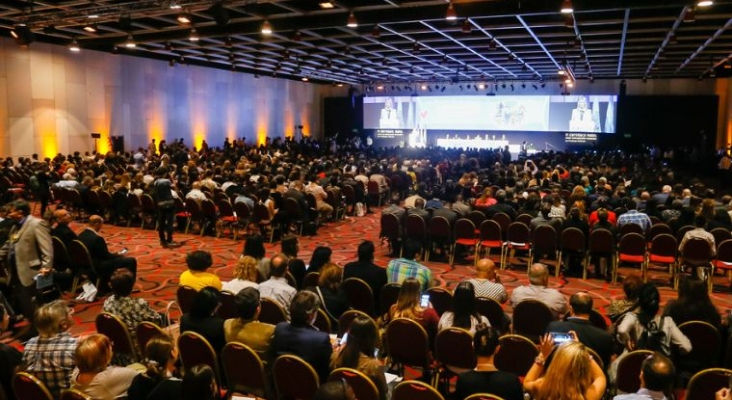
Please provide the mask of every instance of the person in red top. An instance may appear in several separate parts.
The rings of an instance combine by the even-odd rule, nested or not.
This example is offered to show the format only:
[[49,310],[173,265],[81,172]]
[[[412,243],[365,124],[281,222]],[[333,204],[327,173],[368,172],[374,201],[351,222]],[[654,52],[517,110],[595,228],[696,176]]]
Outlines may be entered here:
[[[590,227],[592,227],[599,221],[598,214],[599,209],[592,212],[589,217],[589,221],[588,222]],[[616,226],[617,218],[616,214],[615,212],[608,209],[607,208],[608,218],[608,222],[614,226]]]

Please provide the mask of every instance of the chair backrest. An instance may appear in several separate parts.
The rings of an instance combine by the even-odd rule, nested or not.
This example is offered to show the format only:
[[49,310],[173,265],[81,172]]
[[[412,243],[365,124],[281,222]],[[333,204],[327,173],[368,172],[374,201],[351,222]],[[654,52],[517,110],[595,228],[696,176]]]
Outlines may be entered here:
[[397,302],[398,296],[401,289],[401,285],[397,283],[389,283],[383,287],[380,293],[380,309],[382,313],[387,313],[390,307]]
[[603,229],[594,229],[590,234],[588,241],[588,248],[589,252],[594,253],[604,253],[611,254],[615,249],[615,239],[613,235],[609,230]]
[[668,257],[676,257],[678,246],[676,238],[672,235],[667,233],[659,233],[651,240],[650,253],[654,255]]
[[499,396],[487,393],[478,393],[467,397],[463,400],[505,400]]
[[713,236],[715,240],[715,244],[719,245],[720,244],[724,241],[730,239],[732,239],[732,233],[731,231],[725,228],[723,228],[719,227],[721,228],[716,228],[711,230],[710,232]]
[[451,226],[449,221],[447,218],[440,216],[435,216],[430,219],[430,221],[428,229],[428,233],[430,240],[435,241],[448,242],[451,236]]
[[680,242],[688,231],[695,229],[695,226],[691,225],[684,225],[678,229],[677,234],[676,232],[677,240]]
[[501,305],[493,299],[485,297],[475,297],[475,308],[478,313],[486,317],[489,321],[492,327],[500,331],[504,323],[504,312]]
[[495,366],[500,370],[511,372],[519,376],[525,376],[531,367],[538,352],[536,345],[529,339],[520,335],[505,335],[499,338],[500,348],[494,359]]
[[372,290],[366,282],[358,278],[351,277],[346,279],[342,282],[341,287],[346,296],[351,307],[370,315],[374,315],[374,295]]
[[214,203],[211,199],[206,199],[201,202],[201,211],[204,217],[207,218],[211,219],[215,219],[217,215],[216,207]]
[[317,287],[320,275],[320,272],[314,271],[315,272],[310,272],[306,274],[302,281],[302,288],[315,287]]
[[631,232],[626,234],[621,237],[618,247],[618,252],[622,254],[633,255],[637,256],[645,254],[647,244],[643,235],[635,232]]
[[243,202],[233,203],[233,209],[239,221],[247,221],[252,214],[252,210],[250,208],[246,203]]
[[222,199],[217,202],[218,206],[219,216],[222,217],[230,217],[234,215],[234,212],[233,207],[228,198],[223,198],[225,199]]
[[342,337],[344,333],[348,332],[352,323],[355,318],[360,317],[365,317],[369,319],[373,322],[375,327],[379,328],[378,327],[375,321],[367,314],[361,311],[357,310],[348,310],[341,315],[339,319],[338,326],[338,336]]
[[302,210],[298,201],[291,197],[284,198],[284,210],[288,218],[293,219],[297,219],[301,218]]
[[670,226],[664,223],[660,223],[656,224],[653,224],[650,228],[648,232],[648,239],[651,240],[656,236],[660,234],[668,234],[673,235],[673,231],[670,227]]
[[13,390],[17,399],[18,400],[54,400],[53,396],[42,382],[34,376],[25,372],[19,372],[14,375],[12,382]]
[[165,333],[159,326],[152,322],[148,321],[143,321],[136,327],[136,338],[138,345],[138,347],[142,354],[140,355],[145,356],[144,351],[145,353],[146,346],[149,340],[158,335],[164,335]]
[[328,333],[329,335],[332,331],[331,318],[326,311],[319,307],[315,321],[313,322],[313,326],[319,329],[319,331]]
[[644,235],[645,233],[643,229],[639,224],[631,223],[626,223],[621,226],[620,229],[619,233],[621,237],[629,233],[635,233],[639,234]]
[[598,328],[606,331],[608,329],[608,325],[607,321],[603,315],[601,313],[594,309],[593,308],[590,312],[589,320],[592,325]]
[[133,360],[139,359],[132,337],[127,326],[120,318],[113,314],[105,312],[100,312],[95,319],[95,323],[97,332],[105,335],[111,340],[112,344],[113,354],[118,355],[128,355]]
[[319,386],[319,379],[315,370],[305,360],[293,355],[282,355],[275,360],[273,370],[273,376],[277,392],[280,399],[286,398],[302,400],[308,400],[312,399]]
[[520,222],[525,224],[530,227],[531,221],[534,218],[529,214],[521,214],[517,216],[515,222]]
[[732,239],[728,239],[722,242],[716,244],[718,245],[717,249],[717,260],[727,263],[730,263],[730,267],[732,267]]
[[380,237],[385,237],[391,240],[395,240],[401,237],[401,227],[400,222],[396,215],[392,214],[384,214],[382,213],[380,221],[381,225]]
[[620,357],[617,368],[616,387],[621,391],[628,393],[635,393],[640,387],[640,381],[639,377],[643,361],[649,356],[653,354],[653,352],[646,350],[635,350]]
[[486,216],[484,212],[482,211],[476,210],[472,210],[467,216],[468,219],[471,220],[476,227],[479,227],[484,220],[486,220]]
[[730,378],[732,377],[732,370],[720,368],[712,368],[698,372],[690,379],[686,393],[685,400],[707,400],[715,398],[715,393],[721,389],[729,387]]
[[506,240],[513,243],[529,243],[531,237],[530,228],[526,225],[522,223],[518,222],[513,222],[508,225],[506,233]]
[[444,312],[449,311],[453,309],[453,295],[451,291],[445,288],[441,287],[433,287],[427,290],[427,294],[429,294],[430,298],[430,302],[437,313],[441,316]]
[[177,301],[180,308],[183,313],[190,312],[191,308],[192,308],[194,299],[197,293],[195,289],[191,287],[183,285],[178,287],[176,294]]
[[461,328],[450,327],[439,331],[435,339],[435,359],[443,365],[464,369],[471,369],[475,367],[477,362],[475,351],[473,344],[473,338],[469,331]]
[[514,307],[513,324],[513,332],[517,334],[525,336],[538,343],[539,337],[546,332],[546,328],[553,319],[553,315],[550,309],[545,304],[535,300],[524,300]]
[[683,323],[678,326],[679,330],[689,339],[692,345],[692,350],[688,354],[678,355],[678,368],[683,366],[684,372],[690,372],[694,373],[706,368],[715,367],[719,364],[720,355],[722,352],[722,342],[721,335],[717,328],[707,322],[701,321],[689,321]]
[[193,219],[197,219],[201,218],[202,214],[201,207],[197,201],[191,198],[187,198],[189,199],[185,199],[185,207],[188,212]]
[[558,239],[556,229],[550,225],[540,225],[532,232],[532,245],[535,251],[550,253],[557,251]]
[[261,309],[259,319],[261,322],[268,323],[274,325],[280,322],[285,322],[287,318],[285,310],[276,302],[268,298],[264,297],[261,300]]
[[510,224],[512,223],[511,218],[508,214],[500,212],[495,214],[490,218],[493,220],[497,222],[498,222],[501,227],[502,232],[507,232],[508,229]]
[[62,271],[72,266],[68,252],[65,245],[58,237],[52,236],[53,248],[53,259],[54,269],[57,271]]
[[221,291],[219,297],[220,305],[216,311],[216,315],[224,319],[236,318],[238,315],[235,304],[235,294],[231,292],[227,291]]
[[427,235],[427,225],[425,221],[421,215],[412,214],[407,216],[405,223],[405,236],[408,238],[414,239],[419,241],[423,241]]
[[476,229],[476,225],[469,219],[465,218],[461,218],[456,221],[453,229],[454,233],[454,240],[463,239],[477,239]]
[[256,395],[265,398],[267,387],[263,362],[257,353],[249,347],[244,344],[237,342],[230,342],[224,346],[221,352],[221,361],[227,384],[230,392],[239,392]]
[[[254,209],[252,210],[252,214],[256,223],[263,224],[271,222],[270,217],[269,211],[266,205],[262,203],[255,203]],[[236,203],[239,204],[244,204],[248,211],[248,206],[244,203]],[[237,215],[239,218],[239,211],[237,211]]]
[[356,200],[356,195],[354,187],[350,185],[344,185],[342,188],[342,192],[345,197],[346,204],[351,205],[355,204]]
[[700,266],[709,262],[712,257],[712,251],[711,244],[702,238],[693,238],[686,241],[681,251],[684,261],[689,264],[696,266]]
[[378,390],[375,384],[368,376],[357,370],[349,368],[339,368],[332,371],[328,379],[329,382],[338,382],[344,379],[353,390],[357,400],[378,400],[380,399]]
[[378,194],[379,192],[379,183],[375,181],[370,180],[367,185],[367,192],[370,194]]
[[205,337],[193,331],[182,332],[177,340],[181,363],[186,370],[200,364],[208,365],[215,373],[217,382],[221,385],[222,383],[220,376],[218,358],[216,352]]
[[412,380],[399,383],[394,389],[392,395],[392,400],[444,400],[444,397],[433,387],[425,383],[418,381],[410,381]]
[[571,227],[563,230],[560,236],[560,247],[563,251],[580,252],[584,252],[586,245],[586,240],[584,232],[577,228]]
[[421,325],[413,320],[404,318],[398,318],[391,321],[387,326],[384,335],[384,339],[388,355],[391,357],[394,362],[409,366],[426,367],[430,364],[429,353],[429,341],[427,333]]
[[92,270],[94,265],[91,258],[89,251],[85,245],[81,241],[77,240],[72,240],[67,249],[68,251],[70,261],[76,269],[87,270]]
[[62,391],[59,400],[93,400],[93,398],[80,391],[76,389],[66,389]]
[[503,237],[500,225],[494,220],[486,219],[480,224],[479,229],[479,238],[481,242],[486,241],[494,241],[501,242]]
[[143,194],[141,197],[141,205],[144,212],[149,213],[154,213],[156,209],[156,205],[151,195],[147,194]]

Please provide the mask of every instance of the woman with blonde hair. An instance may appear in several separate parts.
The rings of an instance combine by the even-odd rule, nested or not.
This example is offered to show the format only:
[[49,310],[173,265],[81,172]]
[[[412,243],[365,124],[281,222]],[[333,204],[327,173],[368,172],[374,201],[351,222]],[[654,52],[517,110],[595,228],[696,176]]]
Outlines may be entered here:
[[254,257],[248,256],[241,256],[234,268],[233,278],[230,282],[225,282],[222,287],[222,291],[227,291],[235,294],[247,287],[254,287],[256,290],[259,287],[257,283],[258,273],[258,262]]
[[129,368],[110,366],[113,354],[111,341],[106,335],[96,333],[85,337],[80,340],[75,353],[76,368],[71,375],[72,388],[79,390],[96,400],[114,400],[120,397],[127,397],[127,391],[136,375],[141,372]]
[[405,318],[414,320],[422,326],[427,332],[431,343],[436,334],[440,317],[434,309],[430,306],[424,307],[420,305],[421,286],[419,281],[415,278],[408,278],[403,281],[396,303],[391,306],[385,318],[386,323],[397,318]]
[[497,200],[493,197],[492,188],[488,187],[490,188],[485,188],[483,192],[479,198],[475,202],[474,206],[477,207],[487,208],[497,203]]
[[331,318],[337,321],[343,313],[350,308],[347,298],[344,292],[341,288],[341,284],[343,275],[343,271],[341,267],[334,263],[328,262],[321,268],[318,283],[316,290],[321,299],[321,303]]
[[[539,348],[540,353],[525,378],[523,383],[524,389],[536,400],[599,400],[603,397],[606,386],[606,379],[602,369],[592,357],[585,346],[577,340],[574,332],[570,332],[574,339],[557,347],[549,333],[541,338]],[[551,364],[545,370],[545,361],[556,347]]]

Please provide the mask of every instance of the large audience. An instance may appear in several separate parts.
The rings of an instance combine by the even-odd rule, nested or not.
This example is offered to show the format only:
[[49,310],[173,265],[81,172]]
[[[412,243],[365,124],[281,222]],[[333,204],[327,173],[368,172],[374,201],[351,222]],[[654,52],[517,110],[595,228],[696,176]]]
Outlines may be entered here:
[[[267,140],[262,146],[228,138],[221,147],[188,148],[183,140],[161,141],[129,153],[88,153],[2,160],[0,186],[5,202],[0,223],[0,256],[10,278],[2,288],[0,330],[17,330],[14,336],[23,341],[22,354],[9,345],[0,345],[0,380],[6,399],[21,395],[9,389],[15,370],[33,374],[55,399],[71,387],[94,399],[219,399],[226,384],[221,365],[188,365],[181,363],[175,337],[188,331],[201,335],[219,356],[228,342],[249,346],[264,362],[267,378],[280,355],[296,355],[312,367],[321,384],[313,399],[350,399],[356,397],[352,385],[328,382],[332,370],[345,367],[360,371],[373,383],[380,400],[389,399],[395,389],[384,372],[401,372],[384,337],[393,321],[412,320],[425,335],[430,352],[427,365],[417,365],[408,373],[435,386],[441,376],[457,376],[454,385],[439,386],[446,398],[464,399],[475,393],[490,393],[506,400],[521,400],[526,392],[536,399],[600,399],[612,392],[620,399],[669,398],[703,368],[728,365],[726,357],[703,361],[692,357],[693,343],[678,326],[689,321],[705,321],[722,337],[720,355],[727,346],[728,325],[710,299],[706,285],[712,270],[707,266],[732,227],[732,195],[720,193],[714,179],[701,178],[671,152],[550,152],[515,156],[504,150],[377,149],[351,142],[338,146],[305,138]],[[584,253],[553,261],[559,272],[539,261],[556,256],[537,248],[528,269],[528,284],[507,291],[497,269],[513,262],[524,268],[522,244],[513,243],[516,253],[497,264],[468,244],[416,238],[384,229],[379,235],[392,248],[392,259],[384,266],[374,264],[375,243],[365,239],[355,250],[358,260],[341,267],[331,260],[332,250],[326,246],[316,247],[308,263],[298,258],[298,235],[317,235],[320,228],[337,222],[344,211],[358,217],[372,212],[395,219],[401,227],[419,216],[426,229],[445,220],[450,228],[465,217],[473,222],[506,219],[523,223],[529,232],[579,230],[586,240],[596,231],[607,231],[617,243],[633,232],[651,241],[655,225],[666,225],[668,234],[677,239],[680,281],[677,298],[662,307],[658,288],[635,273],[621,277],[625,298],[614,301],[607,309],[608,329],[593,324],[593,296],[583,291],[569,296],[549,287],[550,272],[572,280],[585,273]],[[221,233],[226,205],[253,216],[242,221],[234,214],[229,224],[243,223],[246,239],[232,279],[226,282],[210,271],[213,256],[206,250],[189,251],[179,283],[195,292],[179,321],[171,321],[134,293],[138,261],[122,252],[110,253],[101,229],[106,219],[117,225],[154,223],[163,248],[177,248],[173,235],[192,228],[178,213],[204,215],[192,225],[206,235]],[[138,326],[146,320],[166,329],[135,351],[142,355],[139,363],[113,351],[112,339],[98,332],[78,339],[69,333],[74,309],[65,300],[51,300],[54,290],[69,291],[83,301],[105,296],[102,310],[117,316],[135,339]],[[514,331],[509,313],[491,321],[477,306],[487,300],[517,308],[522,302],[537,302],[552,318],[543,334],[528,338],[536,343],[536,357],[525,371],[502,370],[496,359],[510,357],[499,335]],[[437,262],[474,261],[476,274],[456,284],[447,309],[428,296],[436,280],[424,260],[429,254]],[[440,333],[456,329],[471,337],[472,366],[444,365],[431,357]],[[640,367],[638,393],[623,393],[615,386],[622,360],[640,348],[653,351]],[[342,339],[334,337],[342,318],[358,305],[344,283],[357,277],[374,294],[368,310],[350,319]],[[617,273],[610,253],[591,258],[593,277],[612,281]],[[87,248],[91,265],[53,258],[58,246]],[[702,262],[695,262],[684,250],[702,241],[708,247]],[[233,297],[233,316],[221,317],[222,291]],[[268,259],[263,245],[269,237],[280,241],[281,251]],[[277,398],[271,381],[258,397]],[[68,227],[75,218],[87,223],[78,234]],[[322,316],[329,320],[332,332],[322,331]],[[272,321],[272,307],[281,311],[281,321]],[[729,399],[729,390],[721,389],[716,398]],[[387,286],[397,291],[386,304]]]

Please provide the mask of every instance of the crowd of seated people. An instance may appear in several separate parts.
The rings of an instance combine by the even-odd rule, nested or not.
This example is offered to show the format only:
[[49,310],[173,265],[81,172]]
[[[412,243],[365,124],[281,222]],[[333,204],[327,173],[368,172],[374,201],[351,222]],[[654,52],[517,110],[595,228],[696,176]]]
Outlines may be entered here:
[[[94,214],[109,214],[113,221],[138,218],[123,199],[154,194],[151,185],[161,167],[173,184],[173,197],[203,203],[220,193],[253,209],[260,204],[266,207],[269,220],[282,224],[283,236],[294,230],[284,208],[284,199],[293,199],[301,210],[298,216],[309,234],[338,214],[328,198],[354,188],[356,201],[373,211],[383,196],[391,202],[381,213],[396,215],[400,221],[413,214],[422,217],[429,226],[430,218],[443,217],[452,223],[478,209],[489,219],[502,212],[514,221],[521,213],[530,216],[530,228],[549,225],[559,232],[576,227],[587,236],[596,229],[607,229],[618,239],[624,225],[636,223],[645,234],[655,222],[667,223],[674,236],[692,224],[679,243],[702,237],[715,250],[717,245],[709,230],[730,227],[730,196],[719,196],[699,180],[681,179],[658,159],[642,154],[539,153],[530,162],[506,160],[501,152],[432,149],[428,152],[347,148],[331,155],[311,141],[276,140],[258,148],[242,141],[226,142],[224,147],[190,151],[181,141],[131,154],[60,155],[51,160],[23,159],[16,165],[6,159],[0,173],[14,181],[25,175],[36,176],[54,195],[75,189],[84,201],[81,205],[51,196],[71,211],[55,213],[57,235],[70,238],[64,227],[72,213],[90,215],[85,241],[95,250],[103,218]],[[315,250],[308,269],[297,257],[297,239],[293,236],[282,237],[282,253],[266,259],[262,239],[274,227],[261,225],[247,238],[234,282],[223,282],[211,271],[212,257],[204,251],[192,251],[187,258],[188,270],[181,275],[181,284],[197,290],[193,308],[182,317],[180,330],[199,332],[219,354],[225,343],[238,340],[252,347],[269,364],[281,354],[296,354],[312,365],[323,382],[334,367],[347,366],[361,370],[375,382],[381,398],[386,397],[379,360],[373,355],[379,341],[377,327],[398,318],[414,319],[424,328],[432,344],[440,328],[455,326],[474,334],[479,371],[496,372],[492,357],[500,350],[484,316],[477,314],[471,300],[477,295],[516,305],[527,299],[546,303],[557,323],[548,329],[572,331],[572,343],[557,346],[545,336],[538,345],[540,354],[523,381],[523,389],[537,398],[600,398],[615,377],[606,346],[607,336],[621,345],[619,358],[642,344],[644,331],[665,332],[666,348],[676,344],[682,354],[691,351],[691,343],[676,326],[690,319],[705,319],[718,329],[725,329],[700,280],[682,281],[679,297],[662,311],[654,285],[631,285],[634,276],[625,277],[627,302],[618,306],[616,330],[606,335],[585,328],[592,305],[585,294],[570,297],[547,287],[548,271],[543,263],[530,266],[529,284],[507,293],[489,260],[479,260],[478,277],[456,285],[453,310],[440,315],[431,305],[420,305],[420,294],[436,284],[430,269],[420,261],[422,243],[405,239],[399,256],[383,266],[373,265],[373,243],[358,249],[358,260],[343,271],[331,261],[331,250],[325,246]],[[68,334],[72,311],[62,301],[44,305],[29,316],[39,335],[26,344],[21,367],[39,377],[56,397],[63,388],[74,387],[99,398],[116,398],[129,390],[130,397],[145,398],[158,389],[186,397],[186,378],[208,382],[199,399],[215,395],[216,384],[205,369],[185,374],[181,385],[172,379],[177,351],[164,337],[145,348],[147,373],[110,366],[110,340],[98,334],[78,342]],[[336,320],[350,307],[339,283],[350,277],[362,277],[376,295],[387,282],[402,284],[396,303],[371,315],[381,320],[355,319],[352,341],[339,346],[313,325],[321,307]],[[112,260],[104,275],[111,278],[113,294],[105,303],[105,309],[121,316],[130,329],[142,319],[158,322],[158,315],[130,296],[136,265],[105,250],[95,261]],[[500,393],[491,383],[481,385],[482,374],[467,373],[458,380],[459,396],[468,396],[474,387],[515,398],[515,387]],[[274,325],[258,322],[262,298],[273,300],[285,310],[287,321]],[[217,315],[221,289],[235,292],[237,317],[226,320]],[[648,362],[648,376],[673,362],[655,348],[659,362]],[[305,272],[321,272],[317,287],[302,288]],[[109,194],[115,201],[105,210],[90,192]],[[493,375],[487,382],[515,383],[512,376]],[[659,382],[642,379],[646,390],[655,391]],[[589,357],[589,349],[600,355],[602,363]],[[377,193],[368,192],[368,182],[376,182]],[[611,370],[607,383],[600,363]],[[129,316],[130,307],[146,311]],[[51,370],[43,359],[54,359]],[[570,266],[567,275],[578,272]]]

